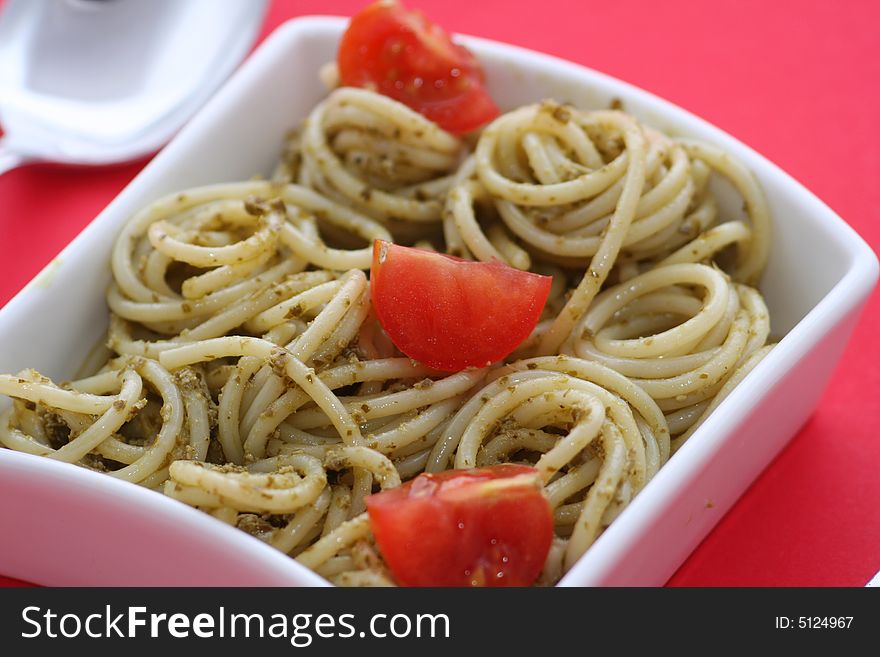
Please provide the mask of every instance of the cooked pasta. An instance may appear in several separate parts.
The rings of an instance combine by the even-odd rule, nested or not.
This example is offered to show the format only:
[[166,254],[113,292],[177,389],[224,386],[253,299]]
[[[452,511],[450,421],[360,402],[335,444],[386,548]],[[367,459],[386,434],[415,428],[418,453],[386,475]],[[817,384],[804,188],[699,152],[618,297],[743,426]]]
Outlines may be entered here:
[[[393,488],[421,473],[513,462],[535,465],[554,513],[555,537],[539,584],[552,584],[568,571],[717,405],[768,350],[768,311],[756,287],[769,252],[769,213],[760,188],[745,167],[710,145],[670,138],[620,110],[583,110],[549,101],[513,110],[491,123],[470,146],[394,100],[362,89],[334,89],[290,136],[274,179],[203,186],[159,199],[131,218],[113,247],[107,344],[112,356],[84,378],[58,385],[32,370],[0,375],[0,392],[14,399],[0,417],[0,441],[6,447],[91,468],[156,490],[249,532],[339,585],[391,585],[395,581],[373,539],[364,500],[376,490]],[[372,304],[368,271],[375,239],[403,242],[478,260],[495,260],[553,276],[550,297],[536,330],[508,359],[486,367],[441,373],[403,356],[383,331]],[[744,216],[722,217],[712,179],[726,179],[743,198]]]

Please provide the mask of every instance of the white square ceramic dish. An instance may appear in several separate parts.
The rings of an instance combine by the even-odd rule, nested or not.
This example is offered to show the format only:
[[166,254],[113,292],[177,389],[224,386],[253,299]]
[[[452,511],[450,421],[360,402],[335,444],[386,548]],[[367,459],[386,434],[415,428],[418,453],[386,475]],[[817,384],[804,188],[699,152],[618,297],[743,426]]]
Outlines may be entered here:
[[[774,333],[785,338],[723,403],[566,576],[561,585],[661,585],[806,419],[823,389],[878,275],[877,261],[872,251],[840,218],[789,176],[735,139],[682,110],[647,93],[596,72],[540,54],[478,39],[465,39],[486,67],[492,93],[504,109],[550,96],[587,108],[606,107],[614,97],[622,100],[625,109],[668,132],[707,140],[732,152],[754,171],[766,191],[775,220],[773,246],[762,288],[770,307]],[[53,377],[70,376],[106,326],[105,288],[109,280],[109,253],[118,230],[133,212],[165,193],[195,185],[241,179],[272,169],[284,133],[306,114],[324,92],[317,75],[318,67],[333,58],[344,19],[317,17],[292,20],[276,31],[198,115],[55,261],[0,311],[0,372],[13,372],[30,365]],[[5,574],[50,585],[321,585],[325,581],[260,541],[162,495],[74,466],[0,449],[0,568]]]

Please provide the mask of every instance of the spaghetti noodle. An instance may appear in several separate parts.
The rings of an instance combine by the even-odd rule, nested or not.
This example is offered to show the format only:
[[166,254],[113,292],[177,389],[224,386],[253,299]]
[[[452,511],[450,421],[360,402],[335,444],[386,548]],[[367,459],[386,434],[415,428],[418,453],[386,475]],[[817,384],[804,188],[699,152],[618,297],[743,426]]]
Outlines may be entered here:
[[[556,536],[539,583],[553,584],[569,569],[768,349],[768,311],[755,287],[768,256],[769,214],[761,191],[751,174],[729,156],[708,145],[672,139],[618,110],[585,111],[549,101],[513,110],[486,127],[473,148],[394,100],[363,90],[343,88],[331,92],[292,136],[273,180],[230,183],[192,189],[160,199],[130,219],[115,244],[108,293],[110,358],[88,376],[59,386],[31,370],[0,376],[0,392],[14,399],[0,418],[0,440],[6,447],[85,466],[162,492],[264,540],[339,585],[386,585],[394,582],[372,539],[364,498],[423,473],[520,461],[536,465],[554,513]],[[396,240],[479,260],[495,259],[554,276],[551,295],[537,330],[511,357],[490,367],[443,374],[404,357],[383,333],[371,305],[368,270],[375,239]],[[723,221],[710,181],[725,178],[742,196],[747,216]]]

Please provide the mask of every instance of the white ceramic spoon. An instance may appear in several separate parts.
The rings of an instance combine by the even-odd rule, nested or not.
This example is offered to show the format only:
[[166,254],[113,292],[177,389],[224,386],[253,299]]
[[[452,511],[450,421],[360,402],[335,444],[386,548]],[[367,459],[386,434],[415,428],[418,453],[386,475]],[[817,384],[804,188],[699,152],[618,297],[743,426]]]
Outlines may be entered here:
[[0,18],[0,122],[6,134],[0,139],[0,173],[34,160],[91,166],[133,160],[155,151],[165,143],[204,102],[247,54],[257,35],[267,5],[265,0],[9,0]]

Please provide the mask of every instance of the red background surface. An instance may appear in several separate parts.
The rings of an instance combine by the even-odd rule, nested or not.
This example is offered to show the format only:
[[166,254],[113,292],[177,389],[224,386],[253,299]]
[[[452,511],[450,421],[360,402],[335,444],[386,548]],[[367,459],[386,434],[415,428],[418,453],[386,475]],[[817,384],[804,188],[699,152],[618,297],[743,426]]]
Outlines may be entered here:
[[[878,251],[880,239],[880,3],[873,0],[768,1],[764,0],[689,0],[589,2],[574,0],[511,1],[507,0],[407,0],[450,30],[512,43],[569,59],[645,88],[707,119],[774,161],[819,196],[856,229]],[[863,585],[880,567],[880,443],[875,439],[880,421],[880,356],[880,300],[875,292],[828,390],[811,420],[761,476],[673,577],[669,584],[683,586],[723,585]],[[0,304],[5,304],[126,185],[144,164],[139,163],[97,170],[71,169],[37,164],[0,176]],[[267,17],[263,37],[289,17],[315,13],[352,15],[365,0],[275,0]]]

